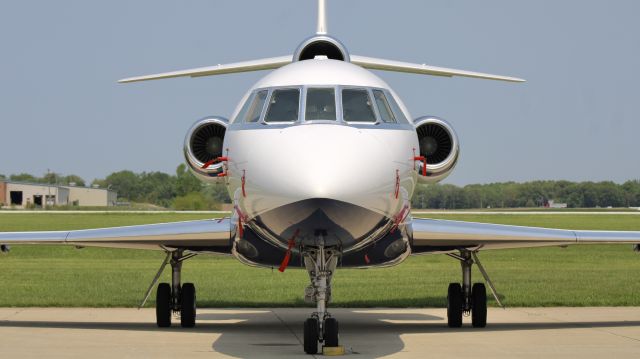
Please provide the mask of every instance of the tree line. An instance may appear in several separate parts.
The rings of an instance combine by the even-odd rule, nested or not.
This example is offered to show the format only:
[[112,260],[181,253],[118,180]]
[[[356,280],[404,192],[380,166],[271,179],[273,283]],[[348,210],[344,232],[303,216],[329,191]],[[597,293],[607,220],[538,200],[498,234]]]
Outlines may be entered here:
[[[161,172],[145,172],[137,173],[127,170],[120,171],[112,173],[103,179],[95,179],[90,185],[118,192],[118,202],[125,202],[146,203],[178,210],[203,210],[218,209],[221,203],[229,203],[230,201],[226,188],[221,185],[210,185],[204,184],[191,174],[184,164],[180,164],[173,175]],[[76,175],[65,175],[49,172],[42,177],[38,177],[25,173],[17,174],[8,176],[9,180],[13,181],[48,184],[85,186],[86,182],[80,177]],[[7,177],[0,174],[0,179]]]
[[552,200],[557,203],[566,203],[569,208],[624,207],[640,207],[640,180],[631,180],[619,185],[611,181],[599,182],[541,181],[535,181],[520,183],[512,182],[484,184],[474,184],[461,187],[449,184],[421,185],[417,187],[412,200],[413,208],[436,209],[505,208],[542,207]]
[[[450,184],[418,185],[411,202],[414,208],[427,209],[515,208],[528,207],[543,207],[551,200],[561,203],[565,203],[571,208],[620,207],[640,207],[640,180],[631,180],[621,184],[607,181],[603,182],[535,181],[520,183],[514,182],[466,185],[462,187]],[[117,191],[120,202],[147,203],[180,210],[190,209],[201,210],[219,208],[220,204],[230,202],[225,186],[204,184],[189,172],[184,164],[179,164],[174,175],[161,172],[145,172],[137,173],[127,170],[112,173],[103,179],[96,179],[90,184]],[[86,182],[77,175],[65,175],[49,172],[40,178],[26,173],[7,176],[9,180],[38,183],[85,186]],[[7,177],[0,174],[0,179]]]
[[7,179],[12,181],[21,182],[36,183],[40,184],[63,185],[72,185],[81,186],[81,187],[86,185],[85,181],[80,176],[74,175],[62,175],[52,172],[48,172],[41,177],[37,177],[27,173],[13,174],[8,177],[0,173],[0,180]]

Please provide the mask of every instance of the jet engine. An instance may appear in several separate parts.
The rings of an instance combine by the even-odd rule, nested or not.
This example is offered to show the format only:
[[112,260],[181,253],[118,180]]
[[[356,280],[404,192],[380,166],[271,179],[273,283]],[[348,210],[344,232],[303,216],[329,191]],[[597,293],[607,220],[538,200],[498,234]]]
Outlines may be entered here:
[[446,178],[453,170],[458,160],[459,152],[459,145],[457,136],[451,125],[447,122],[431,115],[414,119],[414,124],[419,142],[419,153],[415,154],[426,160],[426,177],[423,173],[424,163],[422,159],[416,160],[416,169],[419,174],[418,179],[420,183],[429,184],[438,182]]
[[211,182],[216,182],[219,174],[223,172],[223,151],[224,138],[228,124],[228,120],[221,117],[207,117],[196,122],[188,131],[184,143],[184,153],[187,164],[193,173],[201,180]]
[[294,53],[293,57],[293,61],[300,61],[313,59],[317,56],[323,56],[329,59],[350,62],[350,56],[345,46],[338,40],[327,35],[317,35],[307,39],[300,44]]

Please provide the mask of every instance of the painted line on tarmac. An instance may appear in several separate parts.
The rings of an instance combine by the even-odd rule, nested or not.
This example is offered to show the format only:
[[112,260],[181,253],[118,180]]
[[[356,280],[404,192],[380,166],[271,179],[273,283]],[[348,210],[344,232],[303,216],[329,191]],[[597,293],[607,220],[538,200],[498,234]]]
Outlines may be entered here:
[[1,210],[0,214],[120,214],[118,213],[127,214],[229,214],[229,211],[146,211],[142,210],[138,211],[134,210],[130,211],[126,211],[114,210],[115,211],[101,210],[94,211],[86,210],[55,210],[33,211],[29,210],[25,211],[21,210]]
[[466,215],[464,214],[473,215],[640,215],[640,211],[634,212],[630,211],[610,212],[580,212],[582,211],[558,212],[532,211],[531,212],[523,211],[486,211],[488,212],[482,211],[411,211],[413,215],[419,214],[420,215],[426,214],[449,215]]
[[[426,215],[430,214],[439,215],[640,215],[640,211],[609,211],[597,211],[592,212],[586,211],[565,211],[561,212],[529,211],[436,211],[412,211],[412,215]],[[111,211],[107,210],[40,210],[0,210],[0,214],[116,214],[120,213],[125,214],[229,214],[231,211],[170,211],[118,210]]]

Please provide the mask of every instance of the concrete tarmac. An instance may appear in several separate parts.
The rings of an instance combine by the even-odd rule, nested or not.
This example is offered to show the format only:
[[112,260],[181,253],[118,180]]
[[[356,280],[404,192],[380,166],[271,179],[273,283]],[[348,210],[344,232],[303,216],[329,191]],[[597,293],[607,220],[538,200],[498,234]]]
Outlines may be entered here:
[[[302,352],[302,324],[312,308],[255,309],[198,309],[197,328],[183,329],[176,323],[170,328],[159,329],[155,325],[154,309],[33,308],[0,308],[0,358],[68,358],[72,357],[109,358],[181,358],[311,358]],[[613,308],[533,308],[489,309],[487,328],[473,329],[466,318],[463,328],[451,329],[446,326],[446,311],[442,309],[331,309],[332,314],[340,321],[340,339],[347,351],[347,358],[444,358],[448,357],[499,358],[640,358],[640,307],[617,307]]]

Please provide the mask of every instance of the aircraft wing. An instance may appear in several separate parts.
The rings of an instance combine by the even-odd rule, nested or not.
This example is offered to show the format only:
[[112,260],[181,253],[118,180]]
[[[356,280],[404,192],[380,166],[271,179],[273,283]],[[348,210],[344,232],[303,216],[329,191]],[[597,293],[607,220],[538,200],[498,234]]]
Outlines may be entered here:
[[599,243],[604,244],[610,243],[621,244],[625,243],[634,244],[640,243],[640,231],[606,231],[568,230],[518,226],[443,220],[414,218],[411,223],[413,231],[413,248],[415,254],[430,252],[444,252],[455,251],[459,249],[496,249],[553,246],[560,246],[572,244]]
[[352,63],[370,69],[390,71],[449,77],[456,76],[513,82],[525,82],[525,80],[518,78],[470,71],[439,67],[422,64],[409,63],[405,62],[383,59],[354,55],[350,57]]
[[276,69],[292,62],[293,54],[284,56],[247,61],[228,64],[220,64],[212,66],[189,69],[141,76],[127,78],[117,81],[120,83],[126,83],[143,81],[179,77],[196,77],[216,75],[245,72]]
[[220,248],[219,252],[229,253],[230,245],[230,223],[228,218],[190,221],[94,229],[63,231],[9,232],[0,232],[0,244],[56,244],[86,247],[127,248],[148,249],[179,248],[210,250]]

